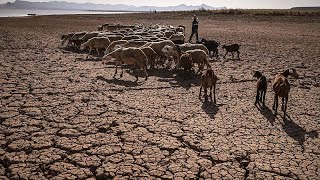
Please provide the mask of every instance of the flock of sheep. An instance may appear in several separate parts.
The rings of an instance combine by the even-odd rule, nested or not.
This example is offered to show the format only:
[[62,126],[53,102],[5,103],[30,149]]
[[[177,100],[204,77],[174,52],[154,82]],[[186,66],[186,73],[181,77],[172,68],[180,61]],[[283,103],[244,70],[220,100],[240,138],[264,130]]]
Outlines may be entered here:
[[[215,57],[218,58],[219,54],[218,49],[219,43],[213,40],[207,40],[203,38],[195,44],[185,43],[185,27],[182,25],[176,27],[169,25],[155,25],[145,26],[141,24],[129,25],[116,25],[106,24],[98,26],[98,31],[90,32],[74,32],[61,36],[61,47],[67,42],[67,46],[83,51],[85,49],[89,50],[88,54],[85,59],[87,59],[92,50],[96,50],[100,57],[100,50],[104,50],[104,55],[102,58],[102,63],[106,63],[113,59],[116,63],[115,77],[118,70],[118,66],[121,66],[121,70],[120,79],[123,74],[122,64],[132,65],[142,70],[147,81],[148,76],[147,69],[153,69],[159,66],[169,68],[182,69],[186,75],[190,75],[194,68],[194,64],[197,64],[198,69],[197,73],[201,73],[201,83],[199,97],[201,97],[201,92],[204,88],[206,102],[208,100],[207,89],[211,89],[209,96],[212,101],[212,90],[214,95],[214,103],[216,103],[215,91],[217,78],[209,62],[209,58]],[[288,79],[289,74],[297,79],[298,75],[295,69],[289,69],[284,72],[277,75],[273,83],[273,89],[275,93],[273,108],[276,115],[278,104],[278,97],[282,97],[282,108],[285,117],[290,86]],[[263,107],[265,104],[265,97],[267,86],[267,79],[259,71],[255,71],[254,77],[258,78],[257,83],[257,92],[255,105],[262,103]],[[223,58],[230,52],[234,58],[234,52],[237,52],[237,59],[241,53],[239,51],[240,45],[236,44],[231,45],[224,45],[221,47],[227,51]],[[138,73],[135,80],[138,81]],[[206,71],[203,70],[206,65]]]

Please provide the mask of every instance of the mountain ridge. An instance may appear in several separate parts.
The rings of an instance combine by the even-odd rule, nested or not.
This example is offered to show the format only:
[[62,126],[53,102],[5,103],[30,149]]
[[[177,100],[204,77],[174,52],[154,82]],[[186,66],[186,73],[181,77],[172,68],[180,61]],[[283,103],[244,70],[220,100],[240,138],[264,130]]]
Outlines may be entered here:
[[62,1],[37,2],[32,2],[21,0],[17,0],[13,3],[9,2],[4,4],[0,4],[0,8],[11,9],[50,9],[73,10],[90,10],[113,11],[187,11],[192,10],[207,9],[211,10],[216,9],[223,9],[226,7],[212,7],[205,4],[198,5],[192,6],[194,5],[187,6],[189,5],[182,4],[175,6],[160,7],[156,6],[139,6],[119,4],[113,4],[115,5],[107,4],[84,3],[78,3]]

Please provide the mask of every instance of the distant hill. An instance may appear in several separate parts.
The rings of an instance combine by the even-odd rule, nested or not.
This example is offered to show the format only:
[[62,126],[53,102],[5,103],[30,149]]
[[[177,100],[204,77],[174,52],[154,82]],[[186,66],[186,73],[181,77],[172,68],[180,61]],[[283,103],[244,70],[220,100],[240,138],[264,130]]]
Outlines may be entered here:
[[320,7],[294,7],[290,9],[295,10],[305,10],[316,11],[320,11]]
[[106,4],[82,3],[74,3],[62,1],[39,2],[32,2],[20,0],[16,0],[16,1],[12,3],[10,2],[4,4],[0,4],[0,8],[11,9],[50,9],[73,10],[89,10],[112,11],[155,11],[153,10],[162,11],[176,11],[193,10],[206,9],[210,10],[217,9],[224,9],[224,7],[212,7],[204,4],[195,6],[188,6],[184,4],[179,5],[175,6],[162,7],[152,6],[137,6],[118,4],[114,5]]

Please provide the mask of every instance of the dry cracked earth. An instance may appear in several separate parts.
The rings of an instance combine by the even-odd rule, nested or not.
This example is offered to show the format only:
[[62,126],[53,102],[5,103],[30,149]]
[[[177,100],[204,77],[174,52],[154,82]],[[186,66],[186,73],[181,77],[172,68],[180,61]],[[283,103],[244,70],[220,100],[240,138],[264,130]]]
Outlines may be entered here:
[[[0,18],[0,83],[1,102],[0,121],[0,179],[315,179],[320,179],[320,107],[320,60],[320,17],[225,15],[199,16],[200,28],[200,36],[217,40],[222,44],[237,43],[241,44],[241,60],[223,59],[213,60],[211,64],[219,78],[217,86],[217,105],[199,99],[199,76],[195,75],[185,80],[178,73],[164,69],[149,70],[149,80],[140,79],[138,84],[134,82],[135,78],[128,70],[121,79],[112,77],[115,70],[114,64],[102,65],[97,57],[84,61],[85,53],[71,51],[58,47],[60,35],[73,31],[96,30],[97,25],[109,22],[128,24],[136,23],[185,24],[189,35],[192,16],[186,16],[179,14],[161,13],[159,14],[48,16],[17,18]],[[270,86],[274,75],[290,67],[296,68],[300,75],[299,79],[290,78],[291,88],[286,118],[272,115],[273,93]],[[255,81],[252,76],[252,70],[261,70],[268,77],[267,107],[261,110],[254,106],[255,88]]]

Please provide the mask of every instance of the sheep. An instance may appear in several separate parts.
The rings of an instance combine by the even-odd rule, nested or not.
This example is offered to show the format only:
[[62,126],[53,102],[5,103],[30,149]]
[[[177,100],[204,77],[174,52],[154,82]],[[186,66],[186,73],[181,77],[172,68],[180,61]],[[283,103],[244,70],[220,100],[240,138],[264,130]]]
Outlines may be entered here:
[[213,40],[206,40],[205,38],[201,38],[201,42],[200,40],[201,44],[202,44],[208,49],[209,53],[210,56],[212,51],[212,56],[210,57],[216,56],[218,59],[218,49],[219,43]]
[[186,51],[191,50],[200,49],[204,51],[205,51],[206,54],[209,55],[209,52],[207,48],[202,44],[194,44],[187,43],[183,44],[179,45],[179,46],[182,51]]
[[277,113],[278,103],[278,97],[282,97],[282,109],[284,113],[284,117],[285,117],[287,106],[288,99],[288,95],[290,90],[290,84],[288,80],[288,77],[289,75],[295,78],[299,78],[299,76],[296,70],[292,68],[290,69],[288,69],[282,73],[276,75],[276,76],[273,82],[273,90],[275,93],[274,101],[273,105],[274,115],[278,114]]
[[182,53],[178,62],[178,67],[184,68],[183,69],[185,73],[185,76],[184,76],[186,79],[186,75],[190,75],[190,73],[191,73],[193,69],[193,65],[192,56],[190,54],[186,53]]
[[110,41],[111,42],[117,41],[122,39],[123,37],[123,35],[107,35],[104,37],[108,37],[108,38]]
[[128,43],[130,43],[126,40],[116,40],[118,41],[114,41],[110,43],[110,44],[106,49],[105,54],[107,54],[113,51],[114,51],[116,45],[120,45]]
[[75,33],[70,39],[69,41],[71,44],[72,42],[75,48],[79,48],[82,42],[83,44],[83,42],[80,38],[84,36],[84,35],[88,33],[86,32],[77,32],[79,33]]
[[[145,76],[145,80],[147,80],[148,76],[146,69],[147,65],[147,58],[143,51],[141,49],[137,48],[120,48],[103,56],[102,61],[103,64],[107,63],[109,61],[113,58],[117,59],[116,60],[116,68],[114,76],[115,77],[117,73],[118,65],[120,65],[122,70],[121,75],[120,73],[120,78],[122,78],[123,74],[123,69],[122,64],[136,65],[141,69],[143,70]],[[138,81],[138,73],[136,76],[136,81]]]
[[212,102],[212,90],[213,88],[214,98],[214,102],[216,105],[216,83],[218,79],[216,75],[215,74],[213,69],[209,68],[210,69],[207,69],[205,73],[201,75],[201,83],[200,87],[199,98],[201,98],[201,92],[203,87],[204,89],[205,96],[205,100],[206,102],[208,97],[207,94],[207,88],[210,88],[210,92],[209,96],[211,99]]
[[169,39],[173,42],[175,43],[173,44],[184,44],[185,38],[184,34],[180,33],[176,33],[178,34],[174,34],[169,37]]
[[168,45],[164,46],[162,50],[161,50],[163,54],[168,58],[166,59],[171,59],[171,56],[173,60],[177,65],[178,63],[178,62],[182,54],[182,52],[179,46],[177,45],[172,46]]
[[240,53],[239,51],[240,45],[238,44],[233,44],[231,45],[223,45],[222,48],[226,49],[226,54],[224,55],[224,59],[228,53],[231,52],[232,56],[233,59],[234,57],[234,56],[233,52],[237,52],[237,56],[239,60],[241,58],[239,57]]
[[110,44],[110,40],[106,37],[95,37],[88,40],[88,41],[82,44],[81,45],[80,49],[82,50],[86,47],[89,46],[89,52],[85,59],[87,59],[92,50],[92,49],[96,49],[97,52],[100,57],[99,48],[107,48]]
[[175,32],[170,30],[166,30],[164,33],[164,36],[168,38],[172,35],[176,33]]
[[176,32],[183,32],[181,33],[185,34],[185,26],[184,25],[180,25],[176,28]]
[[97,37],[99,34],[99,32],[91,32],[87,33],[79,39],[83,42],[85,42],[94,37]]
[[70,41],[72,36],[75,34],[74,31],[73,33],[69,33],[66,35],[62,35],[61,40],[61,46],[63,46],[66,41]]
[[[204,65],[207,65],[207,67],[211,67],[210,66],[208,59],[208,56],[204,50],[198,49],[193,49],[195,50],[191,50],[185,51],[185,52],[191,55],[193,62],[198,64],[198,72],[202,71],[204,67]],[[162,51],[168,59],[171,57],[172,57],[175,63],[178,64],[178,62],[183,52],[184,52],[179,45],[172,46],[166,45],[162,50]]]
[[165,41],[155,42],[150,43],[149,47],[150,47],[157,53],[157,57],[161,59],[165,56],[164,55],[162,51],[162,50],[166,45],[170,46],[174,46],[174,43],[170,40],[163,40]]
[[197,63],[198,65],[198,70],[197,74],[198,73],[204,69],[204,65],[208,66],[207,67],[207,68],[211,68],[211,67],[208,60],[208,56],[205,52],[205,51],[198,49],[194,49],[196,50],[189,50],[185,52],[189,54],[190,54],[192,58],[193,62],[193,63]]
[[121,47],[129,48],[130,47],[134,47],[138,48],[146,44],[148,42],[146,41],[128,41],[128,43],[123,44],[119,45],[118,44],[115,48],[118,46],[118,48]]
[[258,79],[257,82],[257,86],[256,99],[254,104],[256,105],[261,102],[263,105],[264,108],[265,106],[265,99],[267,88],[267,80],[265,76],[260,72],[259,71],[255,71],[254,75],[252,75]]
[[148,60],[148,63],[152,69],[154,68],[157,57],[157,55],[155,51],[151,48],[149,47],[141,47],[140,49],[144,52]]
[[128,40],[141,39],[141,36],[137,35],[133,35],[129,36],[126,36],[121,39],[123,40]]

